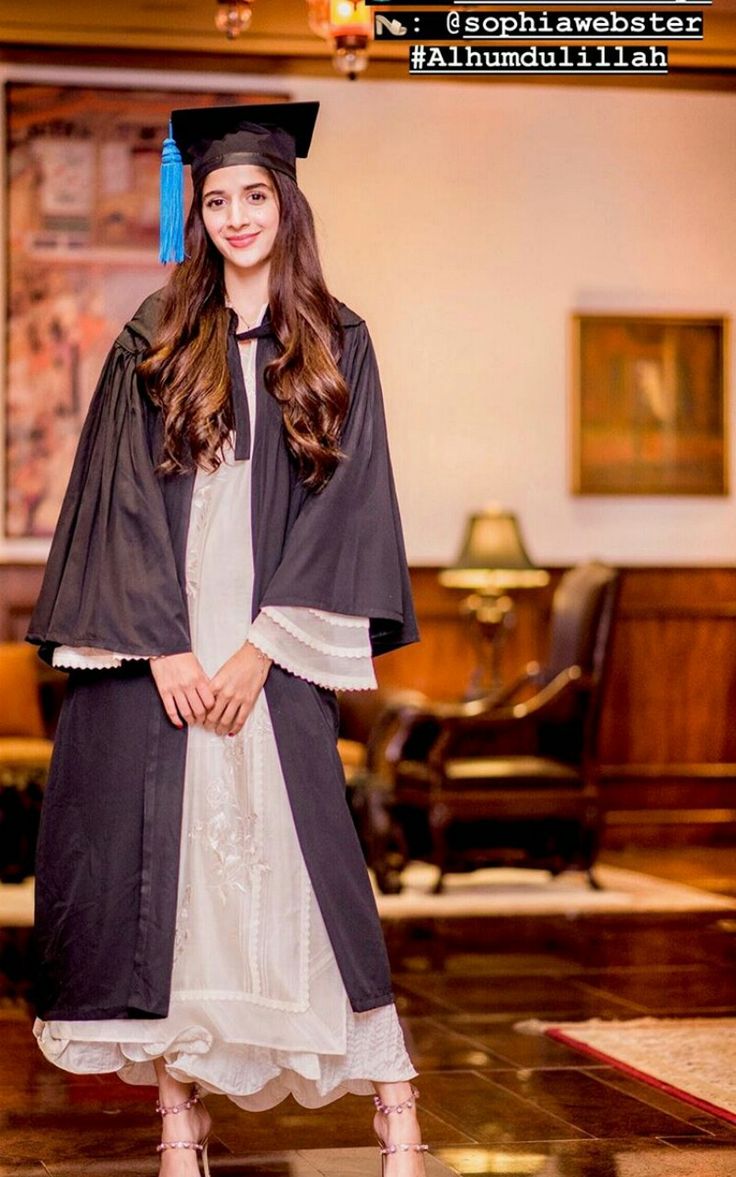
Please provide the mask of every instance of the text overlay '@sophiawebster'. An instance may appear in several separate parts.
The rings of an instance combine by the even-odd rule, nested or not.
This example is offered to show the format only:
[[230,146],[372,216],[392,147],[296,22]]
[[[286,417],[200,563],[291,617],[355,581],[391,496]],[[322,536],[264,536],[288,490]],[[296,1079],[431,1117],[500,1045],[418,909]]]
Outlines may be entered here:
[[[612,9],[601,0],[524,0],[525,10],[496,9],[492,0],[483,0],[483,11],[466,11],[474,1],[463,0],[463,8],[438,13],[395,8],[399,0],[366,0],[374,9],[374,36],[377,41],[408,41],[409,74],[429,76],[567,74],[667,74],[669,42],[703,39],[704,20],[702,11],[691,11],[708,5],[711,0],[657,0],[658,10],[640,10],[640,0],[623,0]],[[441,7],[441,0],[425,0],[424,6]],[[579,11],[571,3],[594,9],[600,5],[600,11]],[[526,10],[537,3],[545,5],[541,10]],[[569,7],[556,8],[558,3]]]

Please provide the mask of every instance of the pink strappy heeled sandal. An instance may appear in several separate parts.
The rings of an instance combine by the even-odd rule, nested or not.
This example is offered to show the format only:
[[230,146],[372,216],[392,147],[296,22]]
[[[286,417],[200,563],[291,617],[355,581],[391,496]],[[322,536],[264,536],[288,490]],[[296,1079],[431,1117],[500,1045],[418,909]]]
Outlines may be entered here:
[[[192,1140],[163,1142],[157,1145],[156,1151],[160,1153],[167,1149],[187,1149],[194,1150],[201,1154],[205,1177],[211,1177],[208,1160],[208,1144],[210,1132],[209,1130],[201,1142],[191,1141]],[[196,1104],[201,1102],[196,1083],[190,1097],[176,1105],[166,1106],[157,1101],[156,1110],[164,1117],[169,1114],[177,1114],[182,1111],[188,1110]]]
[[[422,1143],[401,1143],[388,1145],[382,1137],[375,1133],[380,1146],[381,1160],[381,1177],[385,1177],[386,1158],[390,1155],[407,1151],[425,1152],[429,1150],[429,1145]],[[395,1105],[389,1105],[383,1102],[377,1094],[372,1098],[377,1109],[386,1115],[401,1114],[403,1110],[413,1108],[419,1097],[419,1091],[412,1085],[411,1089],[412,1095],[405,1100]]]

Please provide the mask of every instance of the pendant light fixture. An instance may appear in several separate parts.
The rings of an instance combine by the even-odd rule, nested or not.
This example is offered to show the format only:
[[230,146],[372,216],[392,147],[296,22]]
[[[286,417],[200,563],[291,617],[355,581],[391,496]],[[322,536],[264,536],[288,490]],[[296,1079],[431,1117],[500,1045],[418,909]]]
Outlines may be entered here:
[[[330,43],[333,50],[333,63],[337,71],[352,80],[365,70],[368,64],[368,47],[372,37],[372,20],[370,10],[364,0],[307,0],[308,22],[312,31]],[[247,0],[217,0],[215,25],[229,40],[233,40],[250,27],[252,16],[252,3]]]
[[250,26],[252,18],[252,5],[246,0],[218,0],[215,18],[215,24],[218,31],[224,33],[229,40],[234,40]]
[[319,36],[330,42],[334,51],[333,63],[338,72],[342,73],[352,80],[368,66],[368,47],[372,34],[371,12],[364,0],[307,0],[310,28]]

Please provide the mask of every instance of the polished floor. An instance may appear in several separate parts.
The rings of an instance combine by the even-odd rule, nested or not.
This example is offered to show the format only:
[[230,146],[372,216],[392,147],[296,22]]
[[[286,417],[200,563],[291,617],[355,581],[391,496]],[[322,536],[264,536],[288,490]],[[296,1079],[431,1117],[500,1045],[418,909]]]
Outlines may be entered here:
[[[528,1019],[736,1014],[736,920],[719,913],[685,915],[567,917],[399,922],[386,926],[399,1006],[420,1080],[422,1124],[433,1151],[428,1177],[451,1171],[472,1176],[511,1174],[522,1177],[726,1177],[736,1174],[736,1128],[546,1039],[517,1032],[513,1024]],[[34,1045],[25,999],[31,963],[27,930],[0,930],[0,1177],[61,1177],[156,1174],[154,1090],[125,1086],[113,1076],[73,1077],[46,1063]],[[308,1112],[289,1100],[269,1114],[242,1113],[225,1099],[209,1098],[217,1129],[211,1152],[214,1175],[292,1174],[296,1177],[361,1177],[379,1173],[378,1154],[371,1144],[369,1099],[349,1096],[321,1111]],[[609,855],[606,860],[736,896],[736,848]]]

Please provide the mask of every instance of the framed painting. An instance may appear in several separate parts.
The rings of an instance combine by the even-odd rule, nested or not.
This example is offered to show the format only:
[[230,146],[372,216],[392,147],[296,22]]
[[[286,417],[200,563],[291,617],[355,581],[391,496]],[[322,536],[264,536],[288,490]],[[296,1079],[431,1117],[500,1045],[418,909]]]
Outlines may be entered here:
[[723,316],[646,314],[575,313],[572,317],[572,490],[578,495],[724,495],[728,494],[727,407],[726,375],[729,319]]
[[9,81],[4,86],[5,127],[5,333],[2,418],[3,500],[0,558],[45,559],[57,519],[83,420],[110,346],[124,324],[148,294],[166,283],[170,268],[158,263],[159,177],[161,144],[172,108],[289,100],[289,93],[176,91]]

